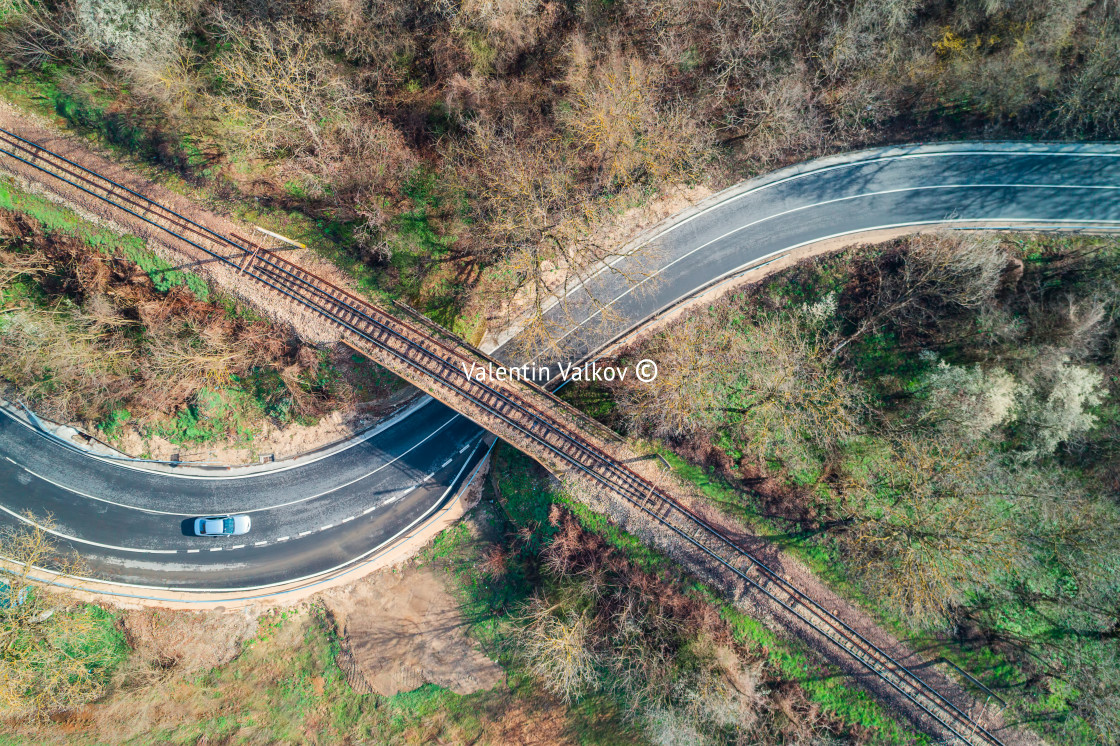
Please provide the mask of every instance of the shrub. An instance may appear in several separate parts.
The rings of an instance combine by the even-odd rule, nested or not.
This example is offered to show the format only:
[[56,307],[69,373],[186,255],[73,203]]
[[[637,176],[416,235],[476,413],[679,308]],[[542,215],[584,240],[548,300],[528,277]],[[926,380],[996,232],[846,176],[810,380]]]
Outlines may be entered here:
[[868,334],[889,324],[909,335],[921,335],[937,332],[945,336],[945,326],[961,315],[976,312],[994,299],[1009,264],[1009,256],[996,237],[959,231],[950,233],[920,234],[906,238],[900,246],[862,263],[844,293],[843,304],[858,327],[851,339]]
[[[0,530],[0,555],[12,563],[12,570],[0,576],[0,712],[6,720],[31,720],[75,709],[95,699],[102,693],[111,673],[127,653],[127,644],[122,633],[115,627],[112,616],[98,607],[79,603],[64,586],[86,571],[73,557],[54,546],[50,534],[55,525],[49,518],[37,521],[28,513],[32,526]],[[36,568],[49,568],[60,574],[50,583],[40,583],[34,579]]]
[[525,623],[517,629],[515,637],[519,656],[526,661],[529,669],[548,689],[569,704],[597,682],[596,669],[597,657],[591,648],[589,637],[591,622],[586,613],[568,609],[561,609],[538,596],[528,603],[523,610]]
[[1012,375],[1000,368],[982,369],[979,365],[967,366],[956,366],[940,361],[937,367],[922,377],[917,387],[925,399],[921,406],[920,421],[927,421],[954,436],[974,440],[982,437],[1009,420],[1016,402],[1018,384]]
[[127,0],[75,0],[74,15],[80,39],[90,48],[98,50],[109,58],[139,61],[165,58],[171,53],[183,31],[183,25],[172,15],[152,6]]
[[1043,456],[1051,454],[1074,435],[1088,431],[1096,425],[1096,417],[1086,409],[1102,403],[1104,397],[1101,387],[1104,379],[1101,373],[1089,367],[1071,364],[1067,355],[1052,352],[1039,358],[1033,367],[1030,388],[1022,394],[1015,412],[1015,418],[1026,457]]

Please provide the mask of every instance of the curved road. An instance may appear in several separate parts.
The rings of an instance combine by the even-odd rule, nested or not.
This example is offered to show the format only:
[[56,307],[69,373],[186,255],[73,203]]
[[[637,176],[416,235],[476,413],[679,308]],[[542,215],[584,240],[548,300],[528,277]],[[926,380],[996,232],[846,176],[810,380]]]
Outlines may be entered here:
[[[288,469],[237,477],[192,477],[149,472],[95,458],[65,447],[11,417],[0,415],[0,523],[18,524],[25,510],[54,516],[59,541],[80,551],[97,577],[145,589],[120,591],[152,597],[162,589],[205,591],[261,588],[327,572],[365,556],[427,514],[464,481],[483,454],[479,427],[432,401],[403,420],[338,452]],[[944,223],[985,223],[989,227],[1120,227],[1120,146],[1103,144],[953,143],[881,149],[805,163],[725,190],[640,239],[637,245],[655,245],[655,261],[627,257],[558,304],[548,313],[566,337],[568,359],[578,359],[618,333],[701,288],[799,246],[864,231]],[[198,514],[248,512],[253,516],[253,530],[245,537],[206,539],[186,535],[186,521]],[[502,360],[521,362],[515,338],[494,352]],[[616,315],[609,325],[600,322],[597,307],[607,300]],[[633,286],[627,280],[640,270],[652,276]]]

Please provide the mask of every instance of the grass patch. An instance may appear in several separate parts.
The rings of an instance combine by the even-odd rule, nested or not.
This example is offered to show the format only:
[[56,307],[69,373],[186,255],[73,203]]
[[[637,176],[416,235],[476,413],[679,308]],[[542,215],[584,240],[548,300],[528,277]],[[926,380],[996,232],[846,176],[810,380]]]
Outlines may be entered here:
[[46,198],[17,189],[9,179],[0,179],[0,208],[20,212],[34,218],[49,232],[55,232],[77,237],[106,256],[124,258],[137,264],[152,280],[157,290],[164,293],[177,286],[183,286],[192,291],[200,300],[207,301],[210,296],[209,286],[202,278],[191,272],[178,269],[158,256],[148,248],[146,242],[135,236],[123,235],[95,226],[68,209],[60,206]]
[[[308,609],[279,611],[261,620],[257,635],[247,642],[240,656],[226,665],[166,685],[118,695],[109,704],[119,712],[145,711],[157,704],[162,715],[153,728],[141,730],[125,721],[122,735],[126,744],[153,743],[192,744],[207,740],[231,743],[475,743],[497,724],[524,718],[523,728],[532,728],[532,719],[516,713],[525,706],[506,686],[465,696],[431,685],[391,697],[359,693],[350,687],[337,661],[341,643],[321,606]],[[81,743],[98,743],[101,737],[91,733],[72,740]]]
[[169,420],[149,427],[148,435],[157,435],[177,444],[205,444],[221,440],[230,439],[237,443],[250,443],[256,433],[252,424],[263,416],[259,403],[250,392],[237,387],[203,388],[195,395],[194,400]]
[[[612,525],[606,517],[556,491],[528,457],[508,447],[497,448],[492,466],[503,498],[504,518],[523,530],[518,535],[530,552],[538,552],[555,530],[546,519],[552,503],[561,503],[573,511],[585,529],[602,537],[636,566],[656,576],[675,578],[689,593],[714,605],[731,626],[737,641],[750,650],[756,651],[786,680],[797,683],[822,710],[847,724],[870,730],[874,744],[929,743],[927,738],[894,719],[881,704],[820,662],[799,643],[782,640],[760,623],[736,609],[709,586],[683,574],[677,564],[636,537]],[[456,563],[466,598],[466,609],[482,621],[478,626],[481,639],[492,640],[496,628],[492,614],[527,596],[532,584],[515,571],[504,582],[509,588],[494,589],[494,581],[478,572],[476,561]],[[450,556],[470,543],[469,531],[448,532],[442,543],[433,547],[433,558]],[[591,708],[607,706],[604,702],[586,704]]]

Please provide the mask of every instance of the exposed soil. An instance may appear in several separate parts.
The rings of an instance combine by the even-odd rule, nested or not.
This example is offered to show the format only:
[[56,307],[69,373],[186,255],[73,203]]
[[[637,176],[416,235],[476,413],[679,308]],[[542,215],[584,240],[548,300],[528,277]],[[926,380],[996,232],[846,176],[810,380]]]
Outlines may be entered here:
[[343,590],[324,593],[323,601],[344,640],[344,651],[339,661],[354,688],[389,696],[430,683],[445,687],[460,695],[494,687],[502,678],[502,669],[480,651],[464,633],[465,623],[459,611],[459,603],[445,588],[444,581],[430,569],[409,565],[398,571],[377,573]]
[[482,742],[496,746],[550,746],[554,744],[573,744],[581,742],[568,731],[566,710],[558,705],[550,709],[532,706],[524,701],[516,700],[497,719],[489,723],[482,738]]
[[178,673],[189,673],[224,665],[238,656],[244,642],[257,632],[257,615],[249,610],[234,612],[205,611],[196,612],[145,609],[125,612],[120,622],[130,646],[145,662],[165,670],[173,669]]

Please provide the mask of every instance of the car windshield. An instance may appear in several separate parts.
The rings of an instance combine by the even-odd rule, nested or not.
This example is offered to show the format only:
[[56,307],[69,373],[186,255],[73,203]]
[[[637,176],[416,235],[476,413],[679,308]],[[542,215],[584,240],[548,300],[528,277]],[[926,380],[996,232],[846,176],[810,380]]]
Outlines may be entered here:
[[222,522],[222,529],[223,533],[233,533],[234,529],[234,522],[233,518],[225,518]]

